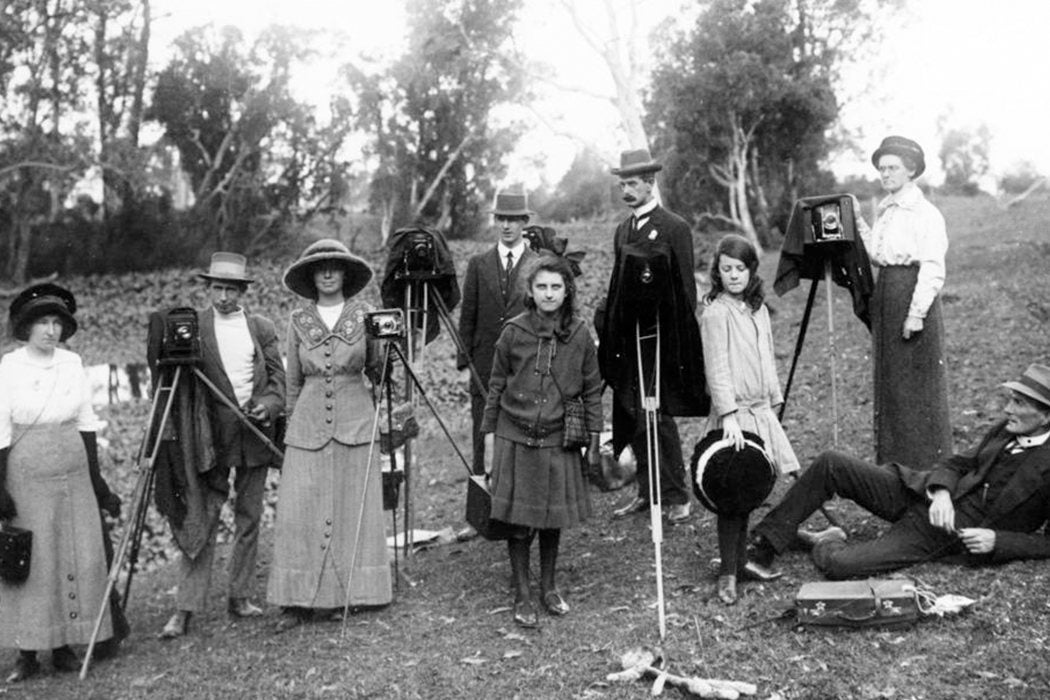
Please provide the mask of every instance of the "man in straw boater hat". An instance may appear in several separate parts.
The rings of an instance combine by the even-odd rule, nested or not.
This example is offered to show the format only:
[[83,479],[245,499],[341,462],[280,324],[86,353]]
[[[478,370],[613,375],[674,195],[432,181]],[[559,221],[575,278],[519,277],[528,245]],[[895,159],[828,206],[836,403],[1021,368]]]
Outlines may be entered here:
[[[895,463],[876,466],[837,452],[823,452],[790,488],[782,501],[752,530],[751,558],[765,567],[797,539],[811,547],[815,564],[830,578],[865,577],[923,562],[949,557],[970,565],[997,564],[1016,559],[1050,558],[1050,533],[1046,532],[1050,505],[1050,365],[1031,364],[1019,379],[1000,385],[1008,391],[1002,420],[993,426],[973,449],[944,459],[933,465],[914,465],[914,469]],[[876,540],[851,543],[842,529],[835,527],[817,533],[797,529],[822,503],[836,495],[850,500],[893,524]]]
[[[615,518],[649,510],[651,500],[647,451],[647,437],[640,394],[635,340],[636,332],[637,300],[649,293],[647,286],[658,290],[652,308],[658,308],[659,344],[646,343],[642,348],[647,373],[659,365],[659,414],[655,438],[659,452],[660,502],[668,507],[668,520],[672,523],[684,522],[690,515],[689,491],[679,432],[672,416],[700,416],[707,410],[699,330],[696,318],[697,295],[694,274],[694,254],[691,230],[685,220],[662,207],[655,197],[655,173],[662,169],[645,148],[621,153],[620,166],[611,170],[618,178],[622,198],[633,212],[617,226],[614,238],[615,263],[606,299],[594,316],[600,340],[599,355],[603,379],[613,388],[613,443],[617,454],[629,443],[637,458],[638,493],[631,501],[614,511]],[[643,334],[652,332],[653,326],[639,329]],[[655,362],[654,346],[659,348],[659,362]],[[641,273],[634,267],[643,265]]]
[[[246,257],[230,252],[215,252],[208,270],[198,275],[206,284],[211,307],[198,312],[202,372],[241,412],[240,416],[208,391],[203,391],[213,437],[214,465],[195,465],[204,499],[196,525],[205,535],[193,557],[180,545],[179,580],[175,611],[162,630],[161,639],[170,639],[186,634],[191,615],[204,609],[209,584],[221,509],[229,494],[229,473],[233,470],[235,536],[229,563],[228,613],[236,617],[262,616],[262,610],[250,601],[254,580],[260,521],[267,468],[275,459],[269,448],[244,425],[245,416],[272,440],[275,422],[284,407],[285,375],[273,321],[247,311],[240,301],[254,279],[248,277]],[[150,347],[150,358],[156,358],[157,348]],[[151,343],[161,335],[151,331]]]
[[[536,255],[526,243],[523,232],[533,213],[528,207],[527,194],[499,191],[492,211],[497,239],[494,246],[469,258],[463,285],[463,292],[459,323],[459,333],[466,351],[457,357],[457,369],[464,370],[472,360],[486,391],[492,369],[495,344],[506,321],[524,311],[525,290],[518,284],[518,274],[523,264]],[[472,468],[475,474],[484,474],[485,444],[480,428],[483,418],[486,396],[470,381],[473,448]]]

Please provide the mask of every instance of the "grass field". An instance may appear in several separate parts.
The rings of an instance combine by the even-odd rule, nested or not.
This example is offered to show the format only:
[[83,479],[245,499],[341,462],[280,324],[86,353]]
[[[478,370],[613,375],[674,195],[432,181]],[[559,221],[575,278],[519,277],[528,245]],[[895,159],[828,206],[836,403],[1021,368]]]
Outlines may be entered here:
[[[170,611],[175,568],[165,565],[137,578],[129,605],[134,632],[118,659],[95,666],[87,682],[51,676],[0,692],[11,697],[120,697],[427,698],[640,698],[649,695],[647,684],[610,685],[604,681],[622,652],[639,645],[658,645],[653,559],[647,519],[610,521],[612,508],[633,490],[592,494],[595,515],[585,526],[565,533],[560,564],[560,584],[573,610],[566,619],[542,618],[539,631],[518,631],[510,620],[509,570],[504,546],[479,540],[433,547],[401,562],[404,575],[391,608],[354,614],[343,637],[339,623],[319,623],[278,637],[270,633],[277,611],[258,621],[232,622],[224,614],[223,572],[216,570],[212,608],[187,638],[166,645],[154,638]],[[963,594],[981,602],[960,618],[927,620],[908,630],[808,632],[776,618],[790,606],[800,583],[820,578],[805,553],[791,553],[780,559],[786,577],[772,584],[746,584],[740,604],[727,608],[713,597],[714,578],[707,561],[716,554],[713,517],[697,507],[688,524],[666,529],[663,551],[669,630],[661,648],[675,673],[755,682],[762,698],[1050,698],[1050,570],[1044,562],[1024,562],[993,569],[972,570],[941,564],[925,564],[906,572],[934,592]],[[946,217],[951,241],[944,298],[955,448],[969,447],[999,413],[997,385],[1036,361],[1049,362],[1050,276],[1050,200],[1033,200],[1005,212],[989,200],[936,200]],[[865,327],[852,317],[847,293],[835,288],[832,303],[837,393],[836,412],[831,411],[828,306],[819,294],[784,422],[803,462],[832,445],[836,425],[839,449],[867,459],[872,456],[869,338]],[[425,420],[415,480],[418,526],[431,529],[461,525],[464,470],[432,420]],[[470,443],[461,377],[451,368],[451,344],[445,339],[435,342],[424,376],[461,446]],[[579,226],[569,229],[571,246],[588,250],[582,287],[585,308],[603,292],[608,275],[610,229]],[[112,408],[110,467],[124,493],[131,489],[130,458],[141,432],[142,406]],[[782,379],[786,377],[806,294],[800,288],[782,298],[769,298]],[[884,525],[847,503],[832,504],[856,537],[872,537]],[[686,454],[699,437],[699,420],[682,420]],[[119,290],[122,280],[84,281],[82,289]],[[457,243],[453,245],[460,265],[481,243]],[[258,304],[277,317],[287,307],[269,295]],[[770,284],[777,261],[773,252],[763,262],[762,275]],[[156,547],[166,538],[161,525],[152,523]],[[13,664],[14,652],[4,652],[0,666]],[[265,554],[257,590],[265,590]],[[168,279],[187,279],[185,270]]]

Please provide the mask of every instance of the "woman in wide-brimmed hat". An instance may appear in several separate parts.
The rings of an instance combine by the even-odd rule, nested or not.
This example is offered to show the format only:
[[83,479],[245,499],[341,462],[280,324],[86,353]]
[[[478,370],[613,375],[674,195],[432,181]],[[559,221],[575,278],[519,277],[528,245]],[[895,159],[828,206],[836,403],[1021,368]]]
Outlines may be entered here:
[[873,263],[879,268],[872,309],[874,384],[874,430],[877,462],[898,462],[917,469],[927,469],[952,453],[940,292],[945,280],[945,257],[948,245],[944,216],[927,200],[915,182],[925,169],[924,153],[918,142],[899,136],[888,136],[871,156],[888,196],[878,204],[876,221],[870,230],[861,225],[861,233]]
[[[32,286],[18,295],[10,306],[10,326],[13,336],[25,344],[0,359],[0,521],[33,532],[28,579],[21,582],[0,581],[0,647],[17,647],[21,652],[7,682],[23,681],[40,671],[37,650],[51,650],[51,663],[57,671],[73,671],[80,665],[70,645],[89,643],[105,589],[107,571],[99,507],[117,517],[121,500],[110,492],[99,472],[95,434],[101,425],[92,408],[90,386],[79,355],[57,346],[77,331],[76,302],[72,292],[51,283]],[[112,637],[113,624],[107,607],[98,638],[106,640]]]
[[368,284],[373,274],[369,265],[336,240],[324,239],[309,246],[284,274],[284,284],[304,300],[291,314],[288,331],[285,457],[281,479],[275,530],[275,549],[268,587],[268,601],[285,608],[277,629],[284,631],[320,614],[326,616],[345,605],[348,582],[350,589],[349,604],[356,606],[386,605],[392,601],[392,584],[382,517],[381,475],[379,466],[367,464],[372,427],[373,405],[363,374],[376,353],[370,353],[364,325],[368,306],[352,299]]

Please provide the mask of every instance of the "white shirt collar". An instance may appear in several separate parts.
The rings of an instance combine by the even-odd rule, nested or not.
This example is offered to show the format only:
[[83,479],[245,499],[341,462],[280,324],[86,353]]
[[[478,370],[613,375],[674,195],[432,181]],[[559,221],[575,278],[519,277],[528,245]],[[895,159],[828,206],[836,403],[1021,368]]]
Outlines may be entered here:
[[1031,436],[1014,436],[1019,446],[1025,449],[1038,446],[1045,444],[1050,437],[1050,430],[1039,435]]
[[637,219],[641,219],[652,213],[658,205],[657,199],[653,198],[646,203],[634,209],[634,215]]
[[497,249],[501,265],[505,264],[508,252],[511,253],[515,264],[519,261],[524,252],[525,244],[524,237],[519,243],[512,248],[504,245],[502,241],[497,242]]
[[243,307],[238,307],[237,310],[230,314],[224,314],[213,306],[214,315],[217,320],[229,322],[245,316],[244,309]]

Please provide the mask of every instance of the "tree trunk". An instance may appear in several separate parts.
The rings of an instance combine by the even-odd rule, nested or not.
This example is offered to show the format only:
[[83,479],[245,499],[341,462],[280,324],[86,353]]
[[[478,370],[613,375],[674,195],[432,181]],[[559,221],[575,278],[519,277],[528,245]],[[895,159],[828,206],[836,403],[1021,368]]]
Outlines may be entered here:
[[764,248],[770,244],[770,211],[760,174],[758,151],[757,146],[750,150],[749,167],[751,186],[756,208],[756,220],[758,237]]

